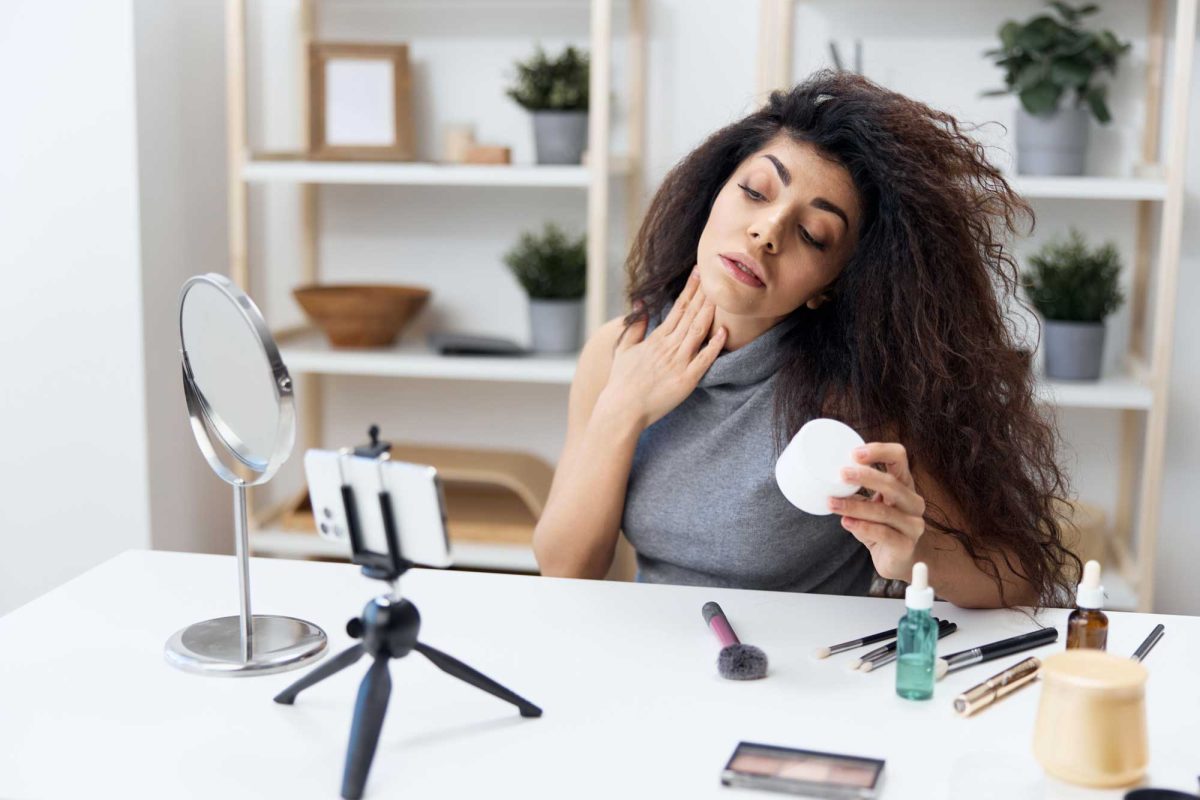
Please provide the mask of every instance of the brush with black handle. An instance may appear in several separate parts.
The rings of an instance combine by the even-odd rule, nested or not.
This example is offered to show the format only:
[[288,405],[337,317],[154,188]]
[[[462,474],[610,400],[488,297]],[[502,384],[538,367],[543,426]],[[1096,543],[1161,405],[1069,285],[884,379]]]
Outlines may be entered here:
[[939,680],[950,672],[1009,655],[1043,646],[1057,641],[1059,631],[1053,627],[1047,627],[1035,631],[955,653],[937,659],[935,663],[935,676]]

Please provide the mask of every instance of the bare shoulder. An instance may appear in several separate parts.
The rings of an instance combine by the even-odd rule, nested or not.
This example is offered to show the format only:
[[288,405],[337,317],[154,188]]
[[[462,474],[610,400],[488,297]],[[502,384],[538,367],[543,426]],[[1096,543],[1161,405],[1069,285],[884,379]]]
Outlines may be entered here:
[[596,374],[606,378],[611,367],[616,348],[626,328],[624,317],[617,317],[606,322],[589,337],[580,355],[578,369],[580,373],[586,373],[590,378]]
[[568,422],[568,440],[573,439],[572,434],[582,429],[590,416],[597,399],[607,383],[617,345],[626,328],[623,317],[618,317],[605,323],[590,336],[580,355],[570,392]]

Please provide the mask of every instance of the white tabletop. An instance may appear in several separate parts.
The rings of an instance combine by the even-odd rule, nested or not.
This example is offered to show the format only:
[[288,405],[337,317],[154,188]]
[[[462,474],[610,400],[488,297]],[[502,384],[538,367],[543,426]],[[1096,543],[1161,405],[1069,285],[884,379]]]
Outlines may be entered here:
[[[542,719],[521,719],[513,707],[449,677],[417,654],[392,662],[393,697],[366,790],[366,798],[566,797],[763,798],[769,794],[721,787],[719,773],[739,739],[886,759],[881,798],[1116,798],[1123,793],[1079,790],[1044,778],[1030,751],[1039,688],[1028,688],[968,720],[954,716],[950,702],[959,691],[1027,656],[1012,656],[951,675],[938,685],[932,702],[916,703],[895,697],[893,668],[863,675],[844,668],[852,654],[816,661],[813,648],[893,626],[903,609],[900,601],[415,570],[402,587],[423,613],[422,640],[457,657],[545,708]],[[272,697],[302,672],[247,678],[209,678],[180,672],[163,661],[163,644],[176,629],[205,618],[236,613],[236,568],[230,557],[133,551],[116,558],[0,619],[0,797],[337,798],[355,695],[368,659],[300,695],[294,707],[272,703]],[[1166,624],[1166,636],[1145,662],[1150,672],[1147,694],[1152,784],[1194,790],[1200,762],[1200,618],[1111,613],[1110,652],[1130,654],[1157,621]],[[251,568],[255,611],[308,618],[329,632],[332,653],[351,645],[343,624],[384,587],[345,565],[254,559]],[[742,640],[764,648],[772,666],[767,680],[740,683],[719,679],[714,664],[719,647],[699,611],[707,599],[720,602]],[[961,626],[941,647],[946,653],[1030,630],[1030,620],[1015,611],[964,611],[940,603],[935,612]],[[1066,611],[1045,611],[1041,621],[1062,626]]]

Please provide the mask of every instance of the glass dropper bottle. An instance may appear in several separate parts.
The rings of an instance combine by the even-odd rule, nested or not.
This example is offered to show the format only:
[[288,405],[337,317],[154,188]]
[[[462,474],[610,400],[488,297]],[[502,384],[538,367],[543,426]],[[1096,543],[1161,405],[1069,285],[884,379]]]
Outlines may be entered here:
[[896,692],[901,697],[912,700],[924,700],[933,697],[934,665],[938,635],[938,624],[931,614],[934,597],[933,589],[928,585],[928,573],[926,564],[917,561],[912,570],[912,583],[906,588],[905,599],[907,613],[899,620],[897,632],[897,651]]
[[1093,560],[1086,562],[1082,582],[1077,586],[1076,601],[1076,609],[1068,616],[1066,649],[1075,649],[1080,648],[1106,650],[1106,644],[1109,622],[1107,617],[1102,610],[1104,603],[1104,590],[1100,583],[1101,569],[1099,562]]

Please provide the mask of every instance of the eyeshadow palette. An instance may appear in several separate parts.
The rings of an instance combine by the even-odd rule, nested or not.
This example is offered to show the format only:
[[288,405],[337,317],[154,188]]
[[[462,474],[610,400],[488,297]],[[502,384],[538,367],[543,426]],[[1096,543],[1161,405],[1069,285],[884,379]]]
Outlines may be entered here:
[[721,779],[724,785],[767,790],[815,798],[831,798],[835,800],[869,800],[875,797],[884,764],[882,760],[804,750],[761,744],[740,742],[723,771]]

